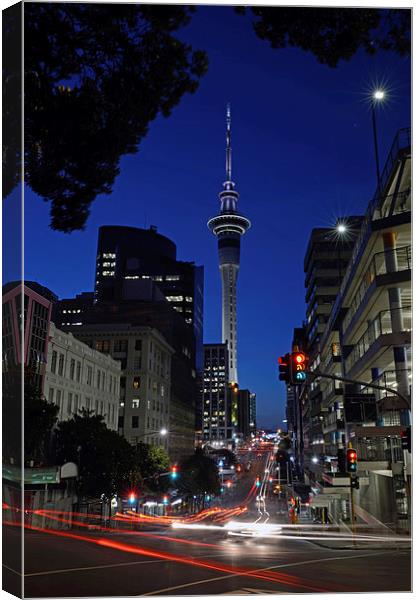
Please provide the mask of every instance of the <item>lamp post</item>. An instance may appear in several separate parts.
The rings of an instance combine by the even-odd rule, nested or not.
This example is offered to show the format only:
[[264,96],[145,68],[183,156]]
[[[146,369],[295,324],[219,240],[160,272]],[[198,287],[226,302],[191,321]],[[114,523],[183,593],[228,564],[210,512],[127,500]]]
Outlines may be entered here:
[[385,93],[383,89],[378,89],[373,92],[371,100],[372,118],[373,133],[374,143],[375,163],[377,180],[378,192],[380,197],[381,191],[380,170],[379,161],[378,146],[377,139],[376,116],[376,107],[379,103],[383,101],[385,97]]

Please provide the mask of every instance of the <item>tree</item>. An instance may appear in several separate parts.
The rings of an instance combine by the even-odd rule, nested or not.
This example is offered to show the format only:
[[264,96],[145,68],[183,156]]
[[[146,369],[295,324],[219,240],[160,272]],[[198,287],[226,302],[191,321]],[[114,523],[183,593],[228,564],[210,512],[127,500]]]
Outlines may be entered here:
[[90,411],[82,410],[80,415],[75,415],[72,419],[59,424],[56,435],[56,456],[58,463],[62,464],[69,461],[79,464],[80,482],[80,494],[85,497],[96,498],[103,494],[107,497],[117,494],[122,494],[139,485],[142,481],[140,467],[138,463],[134,448],[118,433],[107,428],[101,415],[95,415]]
[[46,401],[42,396],[40,390],[26,378],[24,389],[24,447],[25,461],[33,460],[36,461],[48,462],[50,451],[50,444],[52,431],[57,421],[59,409],[56,405]]
[[[193,7],[178,5],[59,3],[28,3],[24,5],[25,45],[25,182],[36,193],[51,204],[51,228],[65,232],[84,228],[91,204],[99,194],[110,194],[119,170],[119,160],[122,155],[136,152],[151,123],[160,114],[167,118],[186,92],[193,93],[207,68],[206,55],[175,37],[174,32],[189,22]],[[20,80],[20,61],[7,60],[3,71],[5,115],[16,121],[17,92]],[[5,171],[4,194],[8,195],[17,183],[21,159],[18,139],[10,136],[4,149]],[[12,11],[5,14],[4,33],[5,43],[15,39],[20,23],[18,13]]]
[[168,476],[159,477],[160,474],[168,472],[170,464],[169,458],[167,454],[162,448],[150,445],[141,442],[137,444],[135,451],[135,458],[140,467],[141,475],[144,481],[145,486],[150,489],[155,491],[159,490],[161,491],[165,490],[169,487],[170,481]]
[[[357,51],[362,48],[371,55],[380,50],[392,50],[403,56],[411,54],[411,11],[406,9],[342,8],[329,8],[269,7],[255,6],[248,8],[253,18],[253,27],[257,36],[269,42],[272,48],[296,47],[314,54],[318,62],[335,68],[341,60],[349,61]],[[237,7],[236,12],[243,15],[248,10],[244,7]]]
[[179,489],[186,495],[201,495],[205,493],[217,495],[220,493],[220,486],[218,468],[213,459],[203,454],[201,450],[197,449],[194,455],[187,458],[180,463],[180,468]]

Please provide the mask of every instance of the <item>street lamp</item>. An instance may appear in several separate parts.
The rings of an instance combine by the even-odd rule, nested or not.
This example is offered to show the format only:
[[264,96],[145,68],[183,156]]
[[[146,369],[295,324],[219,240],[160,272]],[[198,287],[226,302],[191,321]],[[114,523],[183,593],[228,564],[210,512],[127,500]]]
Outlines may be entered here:
[[375,163],[376,169],[377,182],[379,197],[381,193],[380,171],[378,149],[377,137],[376,118],[375,110],[376,106],[384,100],[386,95],[384,89],[377,89],[373,92],[371,100],[372,118],[373,133],[374,143]]

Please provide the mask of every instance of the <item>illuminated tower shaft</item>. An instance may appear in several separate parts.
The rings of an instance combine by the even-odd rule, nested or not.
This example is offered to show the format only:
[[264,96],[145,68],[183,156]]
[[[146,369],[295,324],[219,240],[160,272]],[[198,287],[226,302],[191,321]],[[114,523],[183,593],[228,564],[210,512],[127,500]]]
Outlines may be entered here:
[[240,261],[240,244],[241,238],[251,225],[249,220],[237,212],[237,204],[240,195],[235,191],[235,185],[232,178],[231,124],[229,105],[227,109],[226,156],[226,180],[223,185],[223,189],[219,195],[221,203],[220,213],[208,221],[208,228],[218,237],[218,252],[222,286],[222,341],[228,345],[229,363],[229,383],[238,383],[237,354],[237,310],[236,289],[238,272]]

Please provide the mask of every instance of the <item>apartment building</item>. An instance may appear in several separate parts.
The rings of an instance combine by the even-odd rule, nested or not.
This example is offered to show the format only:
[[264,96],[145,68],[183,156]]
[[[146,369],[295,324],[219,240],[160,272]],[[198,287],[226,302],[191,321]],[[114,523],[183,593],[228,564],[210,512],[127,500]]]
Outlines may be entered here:
[[[411,381],[411,338],[412,320],[411,297],[411,158],[410,129],[404,129],[397,133],[390,151],[375,195],[369,204],[340,289],[320,342],[320,358],[321,370],[329,374],[340,374],[352,380],[352,384],[322,380],[322,397],[324,449],[319,465],[323,480],[334,487],[334,501],[327,504],[337,517],[346,511],[349,490],[337,476],[341,468],[341,454],[350,442],[357,451],[361,489],[354,491],[359,516],[366,511],[382,522],[393,523],[407,530],[409,525],[410,454],[401,447],[401,433],[410,423]],[[379,385],[385,389],[368,388],[367,383]]]

